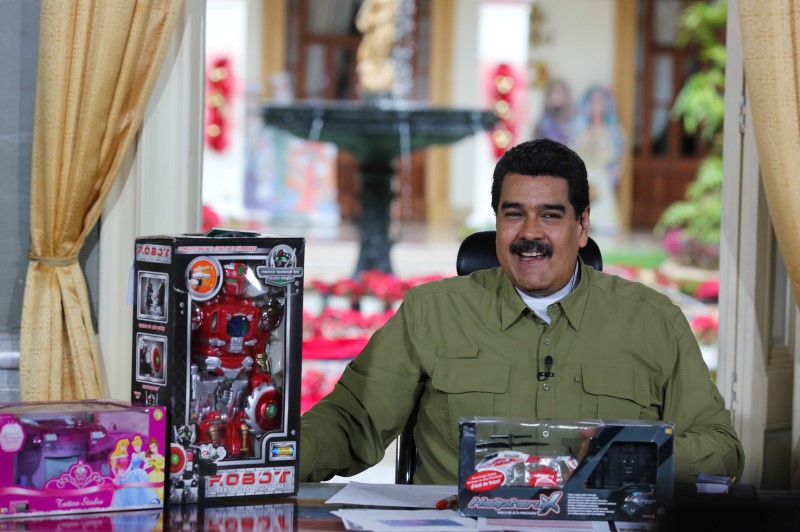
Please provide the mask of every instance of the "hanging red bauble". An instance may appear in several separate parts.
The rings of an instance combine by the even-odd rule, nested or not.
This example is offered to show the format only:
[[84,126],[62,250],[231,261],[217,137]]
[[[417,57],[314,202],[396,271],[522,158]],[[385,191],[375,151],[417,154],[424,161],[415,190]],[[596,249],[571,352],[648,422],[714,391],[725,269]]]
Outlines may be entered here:
[[206,77],[206,105],[205,136],[206,144],[216,151],[221,152],[226,148],[229,142],[229,111],[232,94],[232,78],[229,58],[222,57],[210,61]]
[[494,155],[497,159],[502,156],[504,152],[514,144],[516,139],[516,119],[514,105],[514,96],[517,80],[510,65],[501,63],[491,72],[491,83],[490,96],[492,100],[492,108],[498,120],[490,135]]

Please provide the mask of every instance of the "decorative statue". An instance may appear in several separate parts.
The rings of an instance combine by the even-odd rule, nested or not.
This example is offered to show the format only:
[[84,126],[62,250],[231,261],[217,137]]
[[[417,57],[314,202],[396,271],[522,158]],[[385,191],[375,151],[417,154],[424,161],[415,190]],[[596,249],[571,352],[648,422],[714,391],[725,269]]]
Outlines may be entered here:
[[549,83],[545,92],[544,107],[541,117],[536,126],[533,135],[533,139],[546,138],[551,139],[566,145],[572,145],[571,132],[572,111],[571,92],[566,82],[557,78]]
[[573,141],[575,151],[584,159],[588,174],[590,190],[592,222],[591,227],[595,234],[615,235],[619,228],[619,215],[616,196],[621,172],[622,158],[624,151],[624,141],[617,117],[615,100],[612,94],[607,88],[600,86],[592,86],[586,92],[580,104]]
[[392,52],[395,40],[396,20],[396,0],[365,0],[358,12],[356,20],[356,26],[363,36],[357,52],[357,71],[361,93],[390,93],[393,85],[395,72],[392,57]]

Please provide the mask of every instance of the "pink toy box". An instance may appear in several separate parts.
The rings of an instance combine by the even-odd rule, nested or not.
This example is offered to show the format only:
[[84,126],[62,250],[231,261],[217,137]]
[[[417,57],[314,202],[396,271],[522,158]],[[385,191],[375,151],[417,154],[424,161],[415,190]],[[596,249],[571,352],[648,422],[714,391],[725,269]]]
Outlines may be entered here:
[[85,401],[11,403],[0,406],[0,518],[35,515],[106,511],[124,509],[163,509],[166,441],[166,413],[163,407],[144,407],[116,401],[95,400]]

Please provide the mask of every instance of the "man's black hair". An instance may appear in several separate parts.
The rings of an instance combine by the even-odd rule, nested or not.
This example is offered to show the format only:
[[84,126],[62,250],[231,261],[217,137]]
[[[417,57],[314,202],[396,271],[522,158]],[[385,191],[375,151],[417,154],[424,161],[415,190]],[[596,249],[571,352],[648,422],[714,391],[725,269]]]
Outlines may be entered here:
[[497,214],[499,200],[504,178],[510,173],[536,177],[548,176],[567,179],[569,200],[578,218],[589,205],[589,187],[587,173],[584,162],[573,150],[558,142],[548,139],[537,139],[521,143],[507,151],[496,164],[493,175],[491,198],[493,211]]

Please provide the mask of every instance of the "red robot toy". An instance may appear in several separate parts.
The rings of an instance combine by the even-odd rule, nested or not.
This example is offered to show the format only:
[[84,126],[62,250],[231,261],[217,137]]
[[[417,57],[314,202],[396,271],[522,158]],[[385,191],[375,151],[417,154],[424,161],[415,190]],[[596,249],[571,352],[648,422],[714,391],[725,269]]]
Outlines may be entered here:
[[[252,456],[251,437],[267,432],[279,425],[281,397],[274,384],[267,359],[270,336],[282,320],[283,304],[280,298],[266,296],[248,266],[242,262],[231,262],[223,265],[223,277],[220,292],[210,300],[192,303],[191,375],[193,420],[196,424],[196,444],[209,443],[225,449],[225,456],[231,458]],[[258,286],[259,292],[255,298],[247,295],[249,278]]]

